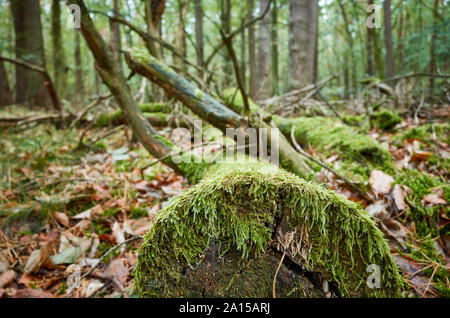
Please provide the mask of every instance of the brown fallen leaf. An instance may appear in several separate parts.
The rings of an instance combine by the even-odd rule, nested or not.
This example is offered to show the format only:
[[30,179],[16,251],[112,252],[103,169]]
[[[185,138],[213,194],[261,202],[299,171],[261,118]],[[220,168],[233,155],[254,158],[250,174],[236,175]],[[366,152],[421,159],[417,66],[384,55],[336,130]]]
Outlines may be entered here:
[[376,195],[381,194],[386,194],[390,192],[391,190],[391,186],[394,181],[394,179],[390,176],[379,170],[373,170],[370,176],[369,182],[372,188]]
[[27,273],[33,273],[37,272],[47,259],[52,253],[54,248],[56,247],[58,240],[54,238],[48,241],[42,248],[38,250],[34,250],[29,257],[25,266],[24,272]]
[[404,199],[404,194],[402,188],[399,184],[396,184],[393,189],[392,192],[392,197],[395,205],[399,212],[400,211],[405,211],[406,209],[406,205]]
[[62,225],[68,228],[70,227],[69,220],[68,216],[64,213],[60,212],[55,212],[54,215],[57,221]]
[[41,290],[42,289],[34,289],[29,288],[25,289],[19,290],[15,293],[14,298],[55,298],[55,296],[49,292]]
[[445,199],[444,198],[444,192],[442,187],[431,188],[432,193],[424,196],[423,199],[424,202],[430,204],[434,205],[445,204],[447,203]]
[[126,281],[129,276],[129,271],[127,267],[125,266],[124,261],[123,259],[114,259],[113,261],[109,263],[105,271],[104,271],[102,276],[106,277],[110,279],[114,279],[119,283],[122,288]]
[[16,273],[12,270],[8,270],[8,271],[0,275],[0,288],[2,288],[8,285],[12,282],[14,281]]
[[415,150],[412,155],[411,160],[416,162],[425,161],[429,159],[432,155],[432,153],[424,151],[416,150]]

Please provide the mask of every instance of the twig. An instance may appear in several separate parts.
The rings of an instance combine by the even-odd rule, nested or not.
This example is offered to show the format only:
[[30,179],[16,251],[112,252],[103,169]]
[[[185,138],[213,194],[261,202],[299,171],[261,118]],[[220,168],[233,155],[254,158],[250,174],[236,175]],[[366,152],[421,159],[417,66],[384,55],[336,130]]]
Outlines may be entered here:
[[284,252],[281,258],[275,273],[273,281],[273,298],[276,298],[276,289],[275,291],[276,280],[277,276],[283,262],[285,255],[285,253]]

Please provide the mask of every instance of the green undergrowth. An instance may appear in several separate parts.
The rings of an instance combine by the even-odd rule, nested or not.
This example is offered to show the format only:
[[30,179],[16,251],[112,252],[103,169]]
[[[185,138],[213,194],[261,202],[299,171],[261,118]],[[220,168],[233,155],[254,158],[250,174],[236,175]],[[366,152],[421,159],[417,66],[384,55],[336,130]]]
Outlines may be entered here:
[[433,132],[434,132],[436,139],[440,140],[450,145],[450,126],[447,122],[447,124],[424,124],[419,126],[406,129],[400,133],[394,136],[393,142],[403,143],[405,141],[409,139],[418,139],[424,143],[429,146],[433,144],[433,140],[435,140],[433,136]]
[[274,119],[277,125],[284,134],[290,136],[292,127],[295,126],[295,138],[301,145],[307,148],[311,146],[317,149],[327,155],[333,150],[357,160],[362,160],[372,162],[378,164],[382,164],[391,159],[389,152],[384,148],[375,140],[368,136],[357,133],[354,129],[339,122],[335,119],[324,117],[311,117],[285,118],[274,116]]
[[373,125],[378,127],[379,128],[384,131],[389,131],[393,130],[396,125],[402,122],[402,117],[396,113],[388,110],[386,108],[375,113],[371,116],[371,121]]
[[[176,287],[183,278],[183,271],[187,268],[194,268],[200,263],[204,252],[212,242],[219,244],[222,255],[233,247],[240,252],[243,260],[256,257],[268,251],[274,239],[273,232],[281,215],[289,219],[290,225],[297,230],[303,227],[307,230],[307,242],[312,247],[304,256],[302,264],[309,271],[324,269],[332,280],[338,284],[340,293],[344,296],[360,295],[371,296],[398,296],[401,288],[401,279],[382,234],[373,221],[358,205],[318,185],[305,181],[294,175],[271,165],[260,163],[244,164],[226,162],[210,166],[201,182],[173,199],[170,204],[161,211],[138,251],[137,263],[134,273],[137,292],[141,296],[173,296],[177,294]],[[371,289],[366,286],[367,274],[366,269],[369,264],[378,264],[381,268],[382,289]]]
[[[227,106],[236,112],[242,114],[244,110],[244,102],[242,94],[238,88],[234,87],[231,87],[226,89],[221,92],[221,97]],[[248,100],[250,108],[250,112],[254,112],[259,110],[260,108],[248,95]]]
[[411,189],[412,193],[408,195],[408,199],[412,204],[414,206],[409,209],[408,214],[411,220],[415,222],[418,237],[425,237],[429,236],[434,237],[445,234],[450,234],[450,227],[447,226],[440,229],[435,225],[439,220],[441,208],[446,210],[447,217],[450,217],[448,209],[438,205],[425,206],[422,202],[424,196],[432,193],[432,189],[438,188],[442,188],[444,199],[448,202],[450,202],[450,186],[439,178],[431,175],[425,172],[421,172],[417,170],[407,169],[401,172],[397,179],[398,183],[405,185]]
[[[167,122],[167,112],[170,111],[169,104],[165,103],[144,103],[139,105],[139,107],[143,113],[147,117],[151,117],[158,121],[165,122]],[[101,113],[97,119],[96,125],[99,127],[106,127],[115,124],[123,122],[125,119],[122,110],[118,109],[110,113]]]

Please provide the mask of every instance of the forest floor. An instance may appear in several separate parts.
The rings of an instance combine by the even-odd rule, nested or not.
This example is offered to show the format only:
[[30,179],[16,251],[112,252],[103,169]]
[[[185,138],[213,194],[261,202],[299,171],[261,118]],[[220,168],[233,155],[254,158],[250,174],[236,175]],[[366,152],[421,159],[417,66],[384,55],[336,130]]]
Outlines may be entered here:
[[[136,262],[136,250],[140,243],[140,237],[148,231],[159,212],[171,198],[190,186],[185,179],[160,163],[150,165],[155,161],[140,144],[130,142],[130,131],[123,127],[112,131],[108,128],[79,128],[59,130],[53,124],[43,124],[0,128],[0,297],[135,297],[131,272]],[[393,132],[384,132],[375,127],[365,132],[388,148],[395,161],[396,172],[389,168],[370,171],[360,181],[376,198],[374,202],[369,203],[361,199],[341,181],[325,170],[316,169],[319,177],[330,188],[352,200],[359,201],[369,214],[373,215],[388,240],[393,256],[401,271],[407,287],[406,295],[413,297],[450,297],[449,275],[450,237],[448,202],[450,202],[450,190],[448,185],[450,152],[448,128],[449,107],[440,109],[432,124],[422,119],[418,125],[413,119],[404,119]],[[338,153],[321,153],[313,147],[308,151],[349,177],[355,179],[342,163]],[[81,277],[79,288],[71,289],[72,284]],[[171,130],[167,128],[161,132],[167,136]],[[99,139],[106,132],[112,132],[109,136]],[[81,135],[85,146],[79,147]],[[89,270],[96,263],[96,269]]]

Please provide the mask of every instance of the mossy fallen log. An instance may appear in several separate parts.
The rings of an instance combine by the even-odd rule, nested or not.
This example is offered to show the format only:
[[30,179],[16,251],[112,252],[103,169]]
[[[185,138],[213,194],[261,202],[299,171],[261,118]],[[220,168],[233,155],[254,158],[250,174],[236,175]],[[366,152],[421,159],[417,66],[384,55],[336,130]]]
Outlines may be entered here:
[[[272,283],[282,254],[286,254],[276,279],[276,297],[321,297],[329,290],[337,295],[345,297],[377,297],[398,296],[401,292],[401,279],[382,234],[373,221],[358,205],[320,186],[303,180],[272,165],[260,163],[229,163],[225,162],[208,167],[202,182],[173,199],[160,213],[139,249],[137,263],[134,273],[136,292],[143,297],[272,297]],[[379,266],[379,288],[367,284],[371,263]]]
[[324,117],[309,117],[287,118],[275,116],[272,118],[284,135],[290,136],[292,128],[295,125],[295,137],[298,143],[305,147],[312,146],[323,152],[334,150],[338,152],[361,160],[365,160],[377,164],[383,164],[391,159],[390,153],[375,140],[368,136],[358,133],[352,128],[343,124],[336,119]]

